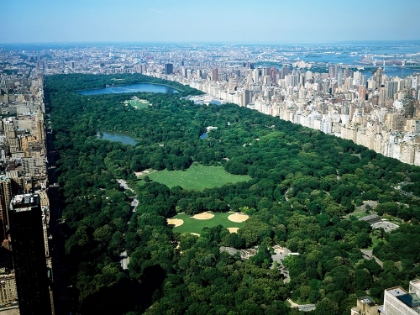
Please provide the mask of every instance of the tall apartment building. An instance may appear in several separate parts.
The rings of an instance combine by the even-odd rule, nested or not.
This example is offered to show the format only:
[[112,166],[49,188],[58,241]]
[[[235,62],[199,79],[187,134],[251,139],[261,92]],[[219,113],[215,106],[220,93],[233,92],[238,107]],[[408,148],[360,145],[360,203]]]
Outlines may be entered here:
[[378,306],[370,296],[364,296],[357,299],[357,305],[351,309],[351,315],[377,315],[381,314],[388,315],[416,315],[420,314],[420,279],[410,281],[409,288],[409,293],[400,287],[395,287],[384,290],[384,303],[382,306]]
[[218,69],[216,68],[212,70],[212,81],[219,81]]
[[45,135],[44,126],[44,121],[42,112],[38,109],[36,113],[35,120],[35,135],[38,141],[44,142],[44,133]]
[[376,88],[380,88],[382,83],[382,79],[383,71],[381,67],[379,67],[376,72],[375,74],[375,78]]
[[51,314],[51,306],[49,293],[46,261],[44,243],[43,228],[40,201],[39,195],[34,194],[28,194],[24,195],[18,195],[13,198],[10,205],[9,215],[10,219],[10,229],[14,262],[19,305],[21,315],[31,314],[35,315],[40,314]]
[[386,97],[389,99],[394,99],[395,92],[396,94],[398,90],[398,82],[396,81],[388,81],[386,82],[385,83]]
[[33,176],[33,175],[41,173],[40,167],[41,169],[43,160],[32,157],[26,157],[21,159],[22,166],[24,174],[30,175]]
[[20,142],[17,136],[16,130],[12,122],[10,121],[6,121],[4,125],[4,129],[5,137],[11,153],[16,152],[21,150]]
[[409,288],[408,292],[400,287],[396,287],[390,288],[385,290],[383,310],[386,315],[416,315],[420,314],[420,280],[414,280],[410,281]]
[[165,64],[165,73],[166,75],[173,74],[173,64],[169,63],[167,64]]
[[8,274],[4,274],[0,275],[0,305],[3,304],[10,304],[15,302],[18,300],[17,293],[15,275],[14,273],[10,273]]
[[5,176],[0,176],[0,212],[1,236],[3,240],[7,238],[7,230],[9,226],[9,214],[8,212],[11,199],[12,195],[12,184],[10,179]]

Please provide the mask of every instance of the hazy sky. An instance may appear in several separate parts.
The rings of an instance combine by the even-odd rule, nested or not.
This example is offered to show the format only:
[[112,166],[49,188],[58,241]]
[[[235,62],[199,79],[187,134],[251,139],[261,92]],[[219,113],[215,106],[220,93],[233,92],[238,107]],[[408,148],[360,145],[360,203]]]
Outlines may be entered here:
[[217,42],[240,43],[303,43],[364,40],[401,40],[420,39],[419,17],[420,9],[420,0],[252,0],[98,0],[0,0],[1,15],[0,22],[0,43],[56,42],[101,42],[105,41],[122,42],[130,41],[141,42]]

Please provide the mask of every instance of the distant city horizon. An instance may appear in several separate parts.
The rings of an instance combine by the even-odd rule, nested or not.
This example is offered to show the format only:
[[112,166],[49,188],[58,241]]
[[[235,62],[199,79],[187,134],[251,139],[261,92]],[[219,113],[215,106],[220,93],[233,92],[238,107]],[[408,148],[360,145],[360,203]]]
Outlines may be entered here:
[[275,46],[293,46],[316,45],[327,45],[331,44],[340,45],[352,45],[357,44],[372,45],[384,43],[420,43],[420,38],[416,39],[408,39],[404,40],[400,39],[394,39],[380,40],[376,39],[368,40],[346,40],[310,42],[301,41],[291,42],[263,42],[251,41],[247,42],[239,41],[165,41],[60,41],[18,42],[0,42],[0,46],[3,45],[11,46],[28,45],[103,45],[129,44],[152,45],[224,45],[229,45],[258,46],[262,45]]

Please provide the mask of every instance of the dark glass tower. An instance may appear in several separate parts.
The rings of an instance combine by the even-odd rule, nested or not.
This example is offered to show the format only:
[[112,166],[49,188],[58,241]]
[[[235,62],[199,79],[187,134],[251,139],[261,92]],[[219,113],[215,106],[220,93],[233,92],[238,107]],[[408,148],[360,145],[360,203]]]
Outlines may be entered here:
[[23,315],[32,314],[36,315],[51,314],[51,308],[49,295],[47,269],[46,263],[42,219],[42,214],[40,204],[39,196],[34,194],[16,195],[12,200],[9,209],[10,228],[10,232],[12,240],[12,247],[20,314]]
[[167,64],[165,64],[165,74],[170,75],[168,74],[173,74],[173,64],[169,63]]

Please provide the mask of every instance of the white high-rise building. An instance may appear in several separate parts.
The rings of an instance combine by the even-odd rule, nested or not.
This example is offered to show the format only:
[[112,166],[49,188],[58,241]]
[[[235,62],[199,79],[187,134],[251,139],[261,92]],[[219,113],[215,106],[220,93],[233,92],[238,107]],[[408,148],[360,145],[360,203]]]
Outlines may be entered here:
[[385,290],[383,310],[386,315],[416,315],[420,314],[420,280],[414,280],[410,281],[409,288],[409,293],[400,287],[395,287]]
[[356,86],[360,86],[361,84],[361,77],[362,73],[358,71],[356,71],[355,73],[354,71],[353,78],[353,85]]
[[394,81],[389,81],[385,82],[386,97],[390,99],[394,99],[394,94],[397,92],[398,88],[398,82]]
[[252,78],[254,83],[258,83],[259,81],[259,71],[258,69],[254,69],[252,73]]

